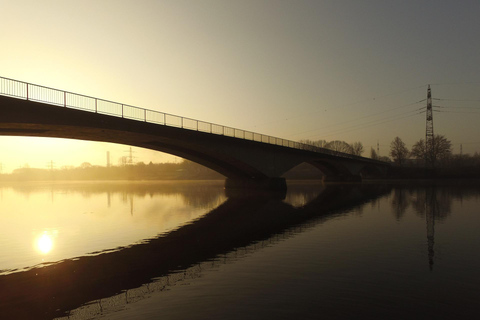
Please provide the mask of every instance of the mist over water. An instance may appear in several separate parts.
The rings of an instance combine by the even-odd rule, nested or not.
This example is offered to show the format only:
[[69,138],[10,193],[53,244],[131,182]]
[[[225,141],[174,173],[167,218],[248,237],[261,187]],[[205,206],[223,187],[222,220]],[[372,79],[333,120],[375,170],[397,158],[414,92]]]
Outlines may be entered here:
[[[170,231],[203,215],[225,200],[222,182],[203,183],[201,189],[191,182],[160,183],[152,182],[98,182],[64,183],[27,182],[4,185],[1,189],[2,205],[0,243],[2,248],[0,256],[1,270],[6,273],[18,268],[26,268],[45,262],[53,262],[128,246]],[[49,241],[51,248],[42,247],[42,238],[44,243]]]
[[389,184],[323,185],[318,182],[290,182],[285,198],[225,194],[222,181],[172,182],[29,182],[1,184],[0,192],[0,319],[93,319],[106,317],[110,319],[216,319],[315,318],[346,319],[362,316],[380,319],[423,317],[449,318],[474,315],[477,311],[480,281],[476,275],[480,262],[477,252],[480,247],[478,204],[480,200],[480,187],[467,184],[429,184],[407,185]]

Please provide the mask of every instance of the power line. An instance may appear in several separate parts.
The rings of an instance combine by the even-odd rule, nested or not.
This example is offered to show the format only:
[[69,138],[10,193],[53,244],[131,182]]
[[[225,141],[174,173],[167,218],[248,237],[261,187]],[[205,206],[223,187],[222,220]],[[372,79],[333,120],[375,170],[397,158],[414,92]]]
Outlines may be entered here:
[[[426,112],[427,107],[424,107],[413,110],[407,111],[407,112],[384,118],[375,120],[369,122],[348,127],[331,131],[326,137],[339,134],[362,129],[382,124],[393,121],[412,117]],[[480,113],[478,112],[455,110],[456,109],[469,109],[480,110],[480,107],[474,107],[470,106],[466,107],[435,106],[430,105],[431,111],[439,112],[460,113]],[[372,114],[359,118],[353,120],[345,121],[341,123],[333,124],[329,126],[323,127],[322,129],[351,122],[356,121],[374,116],[388,112],[390,112],[400,108],[418,104],[428,99],[423,99],[416,102],[405,105],[388,110],[383,111]],[[439,98],[434,100],[455,101],[460,101],[460,99],[441,99]],[[470,99],[470,100],[463,99],[462,101],[469,102],[476,102],[477,100]],[[443,110],[433,109],[434,108],[442,108],[448,110]],[[304,131],[303,133],[307,132],[316,131],[314,130],[310,130],[308,131]]]
[[[376,120],[370,122],[362,125],[358,125],[338,130],[332,132],[326,135],[321,136],[324,137],[330,137],[328,136],[343,134],[349,132],[363,129],[371,127],[398,120],[400,120],[426,113],[423,111],[418,112],[418,110],[412,110],[414,111],[409,111],[405,113]],[[400,117],[402,115],[406,115],[402,117]],[[411,115],[412,112],[416,112],[412,114]]]
[[[334,126],[338,126],[360,120],[376,116],[397,110],[401,108],[404,108],[418,104],[426,100],[427,99],[425,99],[411,103],[403,105],[378,112],[366,115],[359,118],[348,120],[341,122],[325,126],[323,126],[321,130],[326,130],[324,129],[330,128]],[[304,134],[310,132],[317,131],[320,129],[314,129],[305,131],[303,131],[289,136],[296,136],[294,135]],[[366,123],[367,125],[375,121],[381,121],[385,119],[384,117],[383,119],[379,119],[371,121]],[[346,128],[334,130],[332,131],[340,131],[342,130],[352,128],[351,127]],[[416,111],[422,109],[422,108],[419,109],[407,111],[407,113]],[[406,113],[402,113],[400,114],[394,115],[393,117],[401,116],[402,115]],[[357,124],[359,125],[354,125],[353,127],[362,126],[362,124]]]
[[[389,112],[402,108],[414,105],[422,102],[426,100],[427,99],[424,99],[413,103],[411,103],[397,107],[375,113],[358,118],[335,124],[338,125],[351,122],[353,121],[357,121],[361,119],[363,119],[381,114]],[[326,126],[323,128],[327,128],[333,126],[331,125],[330,126]]]
[[[454,110],[460,112],[464,112],[461,110],[457,110],[460,109],[477,110],[479,110],[480,112],[480,106],[476,107],[472,106],[459,107],[445,106],[433,106],[434,108],[443,109],[448,109],[443,111]],[[436,110],[438,111],[442,111],[443,110]]]
[[[290,137],[310,133],[309,138],[321,136],[320,132],[330,128],[327,135],[322,135],[324,137],[341,134],[387,123],[417,116],[426,113],[427,106],[412,110],[377,119],[369,120],[373,117],[376,117],[383,114],[390,113],[403,108],[407,108],[426,101],[428,99],[423,99],[415,102],[364,115],[356,118],[326,125],[319,128],[298,132],[290,135]],[[439,113],[455,113],[476,114],[480,113],[480,106],[440,106],[436,105],[431,107],[431,111]],[[337,109],[375,100],[379,98],[387,97],[393,95],[403,93],[415,89],[426,87],[427,85],[420,86],[388,94],[375,97],[376,98],[365,99],[335,107]],[[461,103],[466,102],[472,103],[480,101],[476,99],[461,99],[439,98],[432,98],[431,100],[450,102],[457,102]],[[432,84],[437,86],[444,85],[463,85],[480,84],[480,82],[466,82],[462,83],[440,83]],[[283,121],[312,115],[332,108],[321,108],[322,110],[285,119],[279,121]],[[271,123],[278,121],[272,121]],[[363,123],[358,123],[360,121]]]
[[[453,107],[437,106],[433,106],[433,108],[437,108],[436,112],[437,110],[438,112],[447,111],[454,111],[463,112],[469,110],[479,110],[480,112],[480,107],[457,107],[459,108]],[[460,110],[462,109],[467,109],[465,110]]]
[[455,83],[432,83],[431,85],[439,86],[448,85],[473,85],[471,84],[476,85],[480,85],[480,82],[459,82]]
[[[327,136],[329,136],[335,134],[339,134],[347,132],[353,131],[352,129],[358,130],[381,124],[395,120],[401,119],[405,118],[404,115],[407,117],[415,115],[424,113],[424,111],[418,113],[421,109],[425,109],[425,107],[421,107],[423,108],[416,109],[386,117],[379,119],[374,120],[361,124],[359,124],[344,128],[331,131]],[[414,112],[414,114],[410,113]],[[397,117],[402,117],[400,118]]]
[[435,112],[445,113],[449,113],[464,114],[480,114],[480,109],[479,112],[471,111],[457,111],[441,110],[435,110]]
[[[414,90],[426,87],[428,85],[420,85],[422,86],[413,87],[394,92],[365,99],[356,101],[351,103],[344,104],[339,106],[332,107],[320,108],[323,109],[318,111],[307,113],[301,114],[297,116],[291,117],[284,119],[271,121],[266,123],[258,124],[250,127],[255,127],[267,125],[280,122],[306,117],[311,117],[311,116],[328,110],[333,109],[337,110],[343,108],[348,107],[366,102],[370,102],[375,101],[379,99],[391,96],[405,93]],[[423,102],[427,99],[425,99],[415,103]],[[354,119],[352,120],[346,122],[354,121],[359,119]],[[403,107],[401,106],[396,108]],[[387,112],[389,111],[384,111]],[[300,134],[302,133],[297,133]],[[298,134],[293,134],[296,135]]]
[[[433,106],[435,112],[444,113],[455,113],[462,114],[460,113],[469,114],[479,114],[480,112],[480,107],[461,107],[441,106]],[[460,109],[464,109],[471,110],[473,111],[457,110]]]
[[435,100],[444,101],[461,102],[480,102],[480,100],[472,99],[449,99],[437,98],[432,99]]

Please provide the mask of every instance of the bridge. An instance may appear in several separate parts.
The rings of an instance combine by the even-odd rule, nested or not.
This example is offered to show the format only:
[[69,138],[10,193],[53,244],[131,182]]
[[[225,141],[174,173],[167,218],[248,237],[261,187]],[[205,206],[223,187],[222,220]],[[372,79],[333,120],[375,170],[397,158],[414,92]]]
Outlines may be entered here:
[[202,121],[87,96],[6,78],[0,77],[0,135],[19,136],[54,137],[116,143],[140,147],[159,151],[178,156],[195,162],[221,173],[227,178],[225,184],[227,188],[245,187],[250,188],[286,189],[285,179],[281,177],[285,172],[302,163],[308,163],[318,168],[325,176],[327,180],[350,181],[360,181],[365,170],[384,172],[389,165],[384,162],[261,134]]

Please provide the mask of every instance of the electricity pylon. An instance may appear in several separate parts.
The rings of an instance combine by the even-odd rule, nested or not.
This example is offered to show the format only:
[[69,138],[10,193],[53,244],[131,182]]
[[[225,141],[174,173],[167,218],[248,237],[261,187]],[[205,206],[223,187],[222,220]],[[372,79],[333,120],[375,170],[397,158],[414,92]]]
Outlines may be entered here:
[[427,167],[434,167],[436,158],[435,153],[434,135],[433,122],[433,116],[432,103],[431,90],[430,85],[428,85],[427,96],[426,122],[426,128],[425,151],[425,162]]

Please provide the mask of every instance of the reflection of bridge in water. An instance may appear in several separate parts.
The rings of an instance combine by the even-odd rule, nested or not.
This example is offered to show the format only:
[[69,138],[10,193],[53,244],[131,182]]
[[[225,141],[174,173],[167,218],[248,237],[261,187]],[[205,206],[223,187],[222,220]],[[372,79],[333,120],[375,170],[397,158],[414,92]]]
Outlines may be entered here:
[[0,77],[0,135],[51,137],[66,138],[118,143],[161,151],[193,161],[212,169],[227,177],[226,187],[255,187],[285,189],[286,183],[282,175],[299,164],[308,163],[320,169],[327,179],[336,180],[359,181],[362,174],[376,172],[377,175],[383,174],[389,164],[383,162],[274,137],[247,131],[131,106]]
[[222,263],[220,258],[227,259],[247,253],[262,246],[301,231],[310,224],[315,224],[349,211],[351,209],[388,193],[390,189],[380,185],[358,187],[339,185],[326,189],[305,205],[297,208],[279,200],[268,197],[240,198],[231,198],[205,216],[166,235],[114,252],[108,252],[94,256],[86,256],[0,277],[0,318],[8,319],[12,317],[28,319],[34,314],[48,318],[64,315],[90,301],[97,301],[93,309],[102,311],[113,303],[127,303],[140,298],[145,290],[160,291],[167,286],[186,279],[193,278],[204,268]]

